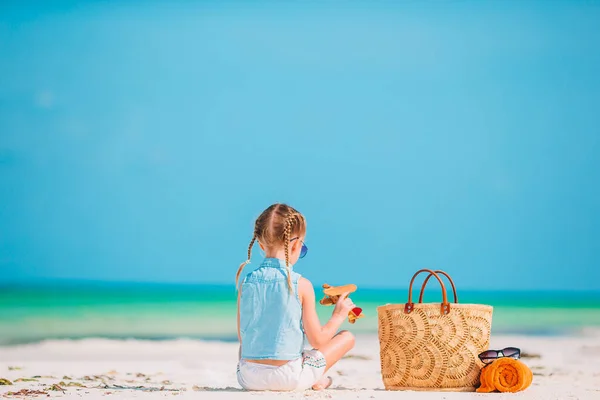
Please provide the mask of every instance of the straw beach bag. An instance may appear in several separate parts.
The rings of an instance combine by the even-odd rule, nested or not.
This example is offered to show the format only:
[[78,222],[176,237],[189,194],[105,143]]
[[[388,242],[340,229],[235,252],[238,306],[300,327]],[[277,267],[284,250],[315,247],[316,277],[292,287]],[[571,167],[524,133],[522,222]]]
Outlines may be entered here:
[[[384,386],[388,390],[474,391],[483,365],[478,358],[478,354],[488,349],[490,334],[493,308],[487,305],[469,304],[459,304],[454,283],[448,274],[442,271],[434,271],[423,269],[414,274],[410,283],[407,304],[390,304],[378,307],[378,326],[382,375]],[[431,276],[436,278],[442,288],[442,303],[422,303],[424,289]],[[412,287],[416,277],[423,272],[429,273],[422,286],[418,304],[412,303]],[[439,275],[446,275],[452,286],[454,297],[454,303],[448,303],[446,288]]]

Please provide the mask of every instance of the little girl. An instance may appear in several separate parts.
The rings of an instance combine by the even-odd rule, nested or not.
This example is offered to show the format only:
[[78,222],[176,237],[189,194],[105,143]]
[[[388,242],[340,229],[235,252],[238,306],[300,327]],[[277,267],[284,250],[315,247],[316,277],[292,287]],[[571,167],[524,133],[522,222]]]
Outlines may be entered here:
[[[311,282],[292,270],[293,265],[308,252],[303,242],[306,232],[306,222],[304,216],[290,206],[283,204],[274,204],[265,210],[256,220],[253,236],[248,249],[248,260],[240,265],[236,277],[238,288],[238,310],[237,321],[240,344],[240,359],[237,371],[238,382],[245,390],[261,390],[284,391],[312,389],[319,390],[329,387],[333,381],[323,374],[354,346],[354,337],[348,330],[336,333],[354,305],[345,292],[334,307],[332,318],[322,327],[316,312],[314,288]],[[250,263],[251,251],[256,240],[266,255],[260,267],[247,275],[239,286],[239,278],[244,266]],[[303,351],[305,336],[313,350]]]

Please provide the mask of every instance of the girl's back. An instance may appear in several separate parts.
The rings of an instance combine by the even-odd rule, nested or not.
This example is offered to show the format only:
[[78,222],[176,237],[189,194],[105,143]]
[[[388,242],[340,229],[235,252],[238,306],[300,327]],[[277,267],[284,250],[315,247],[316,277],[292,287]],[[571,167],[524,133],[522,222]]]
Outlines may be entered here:
[[289,292],[285,262],[276,258],[266,258],[258,269],[247,275],[241,286],[240,309],[240,331],[242,343],[242,358],[259,360],[260,359],[292,360],[301,356],[303,348],[304,334],[302,327],[302,308],[297,294],[300,274],[290,271],[293,288],[293,293]]

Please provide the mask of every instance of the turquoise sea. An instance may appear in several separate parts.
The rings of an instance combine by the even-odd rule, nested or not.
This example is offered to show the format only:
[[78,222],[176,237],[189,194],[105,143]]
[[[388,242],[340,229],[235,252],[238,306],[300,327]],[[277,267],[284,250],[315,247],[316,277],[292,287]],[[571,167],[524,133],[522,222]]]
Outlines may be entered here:
[[[140,284],[73,282],[58,282],[49,284],[0,286],[0,345],[9,345],[51,339],[73,339],[91,337],[127,339],[159,339],[186,338],[235,340],[236,293],[233,285]],[[570,334],[586,327],[600,327],[600,291],[470,291],[459,291],[459,302],[464,303],[482,303],[494,306],[493,333],[514,333],[548,335]],[[377,333],[376,306],[388,303],[405,303],[408,289],[380,289],[360,288],[352,297],[355,303],[363,308],[366,317],[348,328],[357,333]],[[431,290],[426,293],[425,302],[438,302],[440,297],[439,291]],[[318,305],[320,318],[325,322],[333,308]]]

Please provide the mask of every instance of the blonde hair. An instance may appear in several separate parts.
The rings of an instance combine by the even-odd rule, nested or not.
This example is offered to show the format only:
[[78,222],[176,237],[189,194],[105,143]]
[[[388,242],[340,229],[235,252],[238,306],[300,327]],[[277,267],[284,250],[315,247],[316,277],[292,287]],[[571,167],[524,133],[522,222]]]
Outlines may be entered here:
[[255,222],[254,232],[248,248],[248,258],[239,267],[236,276],[236,287],[239,287],[239,278],[242,271],[245,266],[250,263],[252,248],[257,239],[267,249],[283,246],[285,253],[285,258],[287,273],[287,281],[290,292],[293,292],[289,259],[289,246],[291,239],[295,236],[303,236],[306,231],[306,221],[303,215],[292,207],[285,204],[277,203],[272,205],[262,212]]

